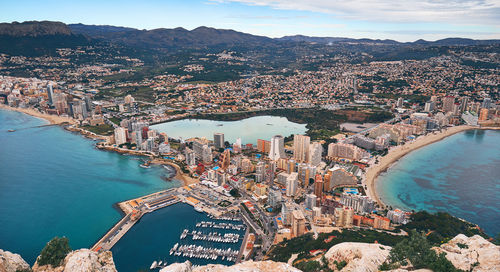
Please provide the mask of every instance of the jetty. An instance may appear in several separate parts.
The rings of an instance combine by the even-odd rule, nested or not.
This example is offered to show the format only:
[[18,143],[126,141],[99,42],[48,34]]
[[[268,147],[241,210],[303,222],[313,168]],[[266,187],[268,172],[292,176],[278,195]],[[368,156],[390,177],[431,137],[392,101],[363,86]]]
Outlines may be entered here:
[[139,220],[143,215],[177,203],[181,200],[176,195],[176,188],[173,188],[138,198],[122,202],[118,204],[120,208],[126,215],[106,233],[91,249],[92,251],[110,250]]

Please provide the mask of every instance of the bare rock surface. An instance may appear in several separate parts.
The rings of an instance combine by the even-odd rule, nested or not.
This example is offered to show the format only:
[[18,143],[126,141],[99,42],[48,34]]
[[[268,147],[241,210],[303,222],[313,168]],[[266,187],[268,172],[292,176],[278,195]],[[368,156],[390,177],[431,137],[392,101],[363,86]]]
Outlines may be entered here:
[[33,272],[117,272],[112,256],[112,252],[108,251],[97,253],[88,249],[82,249],[73,251],[68,254],[61,265],[55,268],[50,265],[39,266],[37,262],[33,267]]
[[8,251],[4,251],[0,249],[0,272],[14,272],[22,270],[25,270],[30,268],[29,264],[18,254],[15,254]]
[[446,258],[457,268],[462,270],[469,271],[472,267],[472,271],[496,271],[500,271],[500,246],[497,246],[478,235],[468,237],[462,234],[459,234],[448,242],[438,247],[433,248],[437,253],[446,252]]
[[217,265],[211,264],[203,266],[197,267],[193,267],[189,261],[184,262],[186,263],[175,263],[168,266],[160,270],[160,272],[265,272],[269,271],[276,272],[299,272],[301,271],[285,263],[270,261],[247,261],[237,264],[231,266]]
[[347,265],[340,271],[365,272],[373,272],[378,271],[378,266],[382,264],[388,257],[391,249],[391,247],[378,244],[362,243],[348,242],[344,242],[331,247],[325,255],[326,260],[327,259],[331,269],[335,270],[336,268],[334,263],[335,261],[339,262],[346,261]]

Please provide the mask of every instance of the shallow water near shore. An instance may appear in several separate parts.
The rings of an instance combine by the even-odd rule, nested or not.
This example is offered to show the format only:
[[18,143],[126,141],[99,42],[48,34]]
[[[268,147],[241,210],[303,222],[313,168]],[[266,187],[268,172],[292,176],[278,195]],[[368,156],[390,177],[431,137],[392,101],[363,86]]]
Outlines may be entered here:
[[453,135],[442,140],[409,153],[379,176],[376,182],[376,189],[383,202],[391,206],[409,210],[446,211],[453,215],[477,224],[485,230],[490,236],[495,236],[500,230],[500,130],[470,130]]
[[[117,153],[97,150],[94,146],[95,142],[57,126],[32,128],[48,122],[20,113],[0,109],[0,248],[19,254],[32,265],[46,243],[55,236],[65,236],[69,238],[71,247],[75,249],[91,247],[103,234],[121,218],[120,213],[113,207],[115,203],[179,185],[179,181],[175,180],[168,182],[162,178],[171,174],[162,166],[154,166],[149,169],[139,168],[142,160],[137,157],[121,155]],[[137,243],[137,249],[147,245]],[[16,132],[7,132],[14,128]]]

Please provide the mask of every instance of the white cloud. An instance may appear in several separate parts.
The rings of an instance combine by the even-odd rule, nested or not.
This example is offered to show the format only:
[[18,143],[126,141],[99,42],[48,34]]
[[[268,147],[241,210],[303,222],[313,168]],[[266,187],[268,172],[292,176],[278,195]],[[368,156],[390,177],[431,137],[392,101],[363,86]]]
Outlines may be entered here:
[[211,0],[219,3],[224,2],[237,2],[250,5],[267,6],[278,9],[307,11],[318,12],[335,15],[346,19],[350,19],[383,22],[420,23],[444,22],[448,23],[457,24],[491,25],[496,26],[500,23],[500,0],[386,0],[352,0],[348,1],[336,0]]

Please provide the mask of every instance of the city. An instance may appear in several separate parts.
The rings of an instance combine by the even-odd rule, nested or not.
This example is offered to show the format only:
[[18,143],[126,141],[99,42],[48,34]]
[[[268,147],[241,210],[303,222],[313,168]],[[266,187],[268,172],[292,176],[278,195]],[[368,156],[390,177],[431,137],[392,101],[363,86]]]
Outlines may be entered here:
[[[46,229],[56,225],[46,246],[36,245],[14,271],[51,271],[61,265],[60,271],[212,271],[224,271],[231,268],[258,271],[373,271],[426,268],[435,271],[495,271],[499,269],[498,204],[497,135],[500,128],[499,40],[445,39],[432,42],[289,36],[272,38],[210,27],[141,30],[112,26],[29,21],[0,24],[0,67],[0,92],[1,142],[6,149],[0,163],[14,170],[0,181],[0,189],[17,196],[0,203],[8,209],[30,204],[58,215],[37,218]],[[38,181],[48,184],[47,191],[25,193],[11,181]],[[11,251],[20,250],[18,242],[8,239],[16,228],[12,222],[0,238],[0,246]],[[167,228],[142,241],[148,245],[131,250],[132,237],[149,237],[155,224]],[[80,241],[78,227],[68,227],[60,222],[84,217],[86,233]],[[49,164],[51,154],[37,153],[39,148],[68,153]],[[54,264],[46,251],[67,247]],[[85,258],[101,263],[93,270],[78,263]],[[90,170],[70,170],[69,162],[75,160]],[[69,249],[68,240],[76,240],[78,250]],[[478,259],[462,261],[474,251]],[[20,198],[33,198],[33,203],[18,202]],[[45,185],[24,185],[38,191]],[[43,122],[29,120],[22,116],[38,117]],[[33,174],[44,167],[49,174]],[[97,153],[84,156],[82,149]]]

